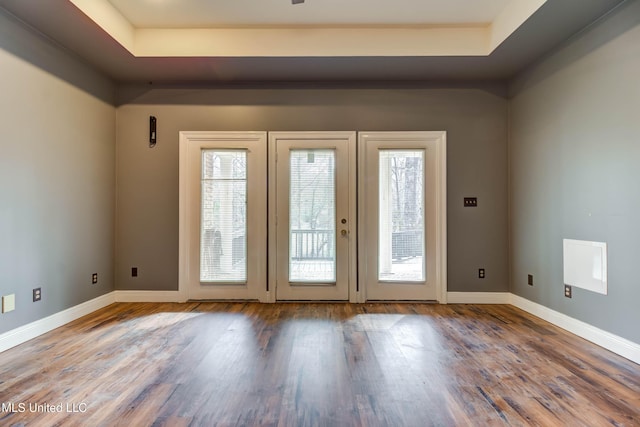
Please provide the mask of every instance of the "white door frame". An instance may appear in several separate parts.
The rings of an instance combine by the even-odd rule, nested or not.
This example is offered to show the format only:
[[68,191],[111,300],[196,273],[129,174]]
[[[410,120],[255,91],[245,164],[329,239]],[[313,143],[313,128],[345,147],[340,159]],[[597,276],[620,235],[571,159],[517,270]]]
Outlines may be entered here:
[[[266,212],[266,163],[267,159],[266,146],[267,136],[266,132],[222,132],[200,131],[182,131],[179,135],[179,272],[178,288],[181,300],[209,298],[214,299],[257,299],[262,302],[268,302],[266,286],[266,250],[267,228],[264,216]],[[195,237],[194,227],[200,227],[200,186],[201,154],[203,148],[235,149],[251,146],[248,152],[248,161],[252,161],[248,171],[248,186],[247,201],[263,208],[247,210],[247,226],[251,228],[251,236],[247,235],[247,285],[221,285],[206,291],[207,297],[203,292],[193,292],[193,283],[200,281],[200,277],[193,277],[195,264],[199,264],[199,250],[200,236]],[[249,251],[250,240],[263,243],[252,245],[252,256]],[[251,171],[255,171],[254,176],[250,176]]]
[[368,216],[366,210],[367,181],[371,172],[367,171],[366,150],[368,141],[376,142],[387,141],[390,148],[396,146],[401,149],[403,140],[408,142],[425,141],[435,146],[435,209],[436,247],[435,274],[436,300],[442,304],[446,304],[447,300],[447,221],[446,152],[446,131],[417,132],[407,131],[405,132],[358,132],[358,203],[360,208],[358,214],[358,257],[359,271],[358,302],[362,303],[367,301],[366,291],[368,282],[373,280],[378,281],[377,277],[367,277],[367,253],[371,251],[371,245],[366,236]]
[[349,196],[347,221],[350,227],[348,257],[349,302],[357,302],[356,290],[357,286],[357,276],[356,211],[356,132],[350,131],[326,132],[268,132],[269,148],[269,159],[268,174],[269,178],[268,195],[268,276],[268,302],[276,302],[277,270],[277,253],[282,249],[277,247],[277,227],[276,223],[277,209],[277,141],[283,139],[306,140],[348,140],[348,159],[349,177],[348,190]]

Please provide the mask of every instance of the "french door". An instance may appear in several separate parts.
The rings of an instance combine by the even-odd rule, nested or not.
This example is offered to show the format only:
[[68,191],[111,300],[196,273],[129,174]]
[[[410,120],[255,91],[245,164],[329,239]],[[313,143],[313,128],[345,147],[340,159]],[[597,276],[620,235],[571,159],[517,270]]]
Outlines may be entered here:
[[366,294],[359,300],[429,300],[446,302],[446,143],[444,132],[364,132],[359,134],[359,261],[360,288]]
[[264,302],[283,300],[322,300],[364,302],[368,300],[434,300],[446,303],[446,136],[444,132],[366,132],[358,134],[358,182],[356,195],[356,132],[269,132],[229,132],[180,132],[180,207],[179,290],[182,299],[257,299]]
[[269,257],[270,288],[275,290],[277,300],[350,300],[350,287],[355,286],[355,218],[355,132],[269,132],[270,158],[269,218],[270,222]]
[[266,132],[180,132],[180,246],[179,287],[184,299],[258,299],[266,301],[266,250],[267,230],[265,218],[267,214],[266,183]]

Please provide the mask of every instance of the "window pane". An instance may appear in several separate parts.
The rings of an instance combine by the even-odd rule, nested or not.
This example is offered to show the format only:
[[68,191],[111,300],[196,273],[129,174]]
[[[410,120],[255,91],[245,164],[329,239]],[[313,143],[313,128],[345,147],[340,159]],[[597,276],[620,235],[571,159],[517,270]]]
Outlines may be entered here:
[[289,281],[294,282],[335,282],[335,150],[318,149],[312,150],[297,150],[290,151],[290,211],[289,224],[290,228],[289,271]]
[[380,150],[379,159],[379,281],[425,281],[424,246],[424,214],[423,210],[424,190],[424,150]]
[[200,282],[246,282],[246,192],[247,188],[246,173],[246,152],[229,150],[202,150],[201,202],[202,210],[201,215]]

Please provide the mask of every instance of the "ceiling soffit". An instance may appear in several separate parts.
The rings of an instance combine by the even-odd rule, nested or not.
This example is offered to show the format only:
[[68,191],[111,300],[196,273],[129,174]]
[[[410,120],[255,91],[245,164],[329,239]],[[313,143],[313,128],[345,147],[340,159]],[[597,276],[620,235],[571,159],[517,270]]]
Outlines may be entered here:
[[[68,0],[73,4],[135,57],[352,57],[411,57],[486,56],[490,54],[544,4],[547,0],[509,0],[502,8],[497,10],[491,22],[449,23],[432,21],[421,24],[417,21],[403,24],[397,22],[391,24],[358,22],[351,24],[328,22],[312,22],[305,25],[295,25],[292,21],[278,25],[262,22],[257,25],[235,22],[243,26],[223,25],[209,28],[137,27],[132,22],[140,22],[125,16],[109,0]],[[304,6],[286,4],[291,8]],[[473,0],[470,4],[478,4],[477,0]]]

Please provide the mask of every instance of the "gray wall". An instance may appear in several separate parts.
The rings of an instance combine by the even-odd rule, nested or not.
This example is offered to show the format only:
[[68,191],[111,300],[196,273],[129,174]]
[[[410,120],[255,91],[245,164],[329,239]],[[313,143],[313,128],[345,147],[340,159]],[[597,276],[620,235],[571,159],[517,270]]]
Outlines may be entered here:
[[[511,84],[509,157],[510,161],[511,287],[513,293],[638,343],[640,339],[640,309],[640,279],[635,269],[640,261],[640,189],[640,2],[632,1],[546,58]],[[607,296],[575,288],[571,300],[563,296],[562,238],[608,242],[609,270],[609,292]],[[534,287],[527,286],[527,274],[534,274]]]
[[[448,270],[450,291],[508,291],[507,222],[507,105],[505,89],[502,84],[419,86],[386,84],[375,87],[295,86],[224,88],[159,88],[152,86],[122,88],[120,95],[122,105],[117,109],[117,242],[116,281],[118,290],[176,290],[178,278],[178,132],[190,130],[255,130],[272,131],[295,130],[446,130],[448,134]],[[158,145],[152,149],[148,148],[148,124],[150,114],[158,118]],[[478,196],[479,208],[462,208],[463,196]],[[483,280],[477,278],[477,269],[486,267],[487,277]],[[139,267],[139,277],[130,278],[130,268]]]
[[[114,85],[62,50],[29,31],[0,9],[0,161],[0,295],[16,294],[16,311],[0,315],[0,333],[4,332],[61,311],[113,290],[115,185],[115,126]],[[32,303],[32,290],[36,287],[42,287],[42,302]],[[99,284],[91,285],[91,273],[99,273]]]

